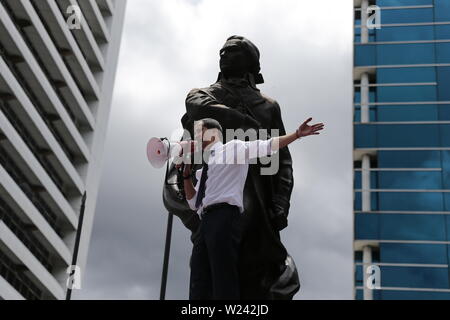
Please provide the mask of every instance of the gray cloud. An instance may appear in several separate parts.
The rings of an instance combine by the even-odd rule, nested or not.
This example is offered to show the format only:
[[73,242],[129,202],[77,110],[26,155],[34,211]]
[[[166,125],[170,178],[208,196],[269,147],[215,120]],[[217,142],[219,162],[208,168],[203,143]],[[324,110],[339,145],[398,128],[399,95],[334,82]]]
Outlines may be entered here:
[[[262,56],[261,65],[267,83],[260,87],[263,92],[279,101],[286,128],[292,130],[307,117],[326,123],[326,133],[297,143],[291,147],[294,163],[295,185],[292,197],[289,226],[282,234],[283,241],[298,266],[303,286],[296,299],[352,299],[353,270],[352,265],[352,108],[352,1],[245,0],[211,1],[129,0],[124,36],[105,157],[105,161],[83,290],[74,293],[74,299],[158,299],[167,217],[161,198],[164,170],[153,169],[146,161],[145,146],[151,136],[169,136],[180,124],[180,118],[184,112],[184,99],[190,88],[207,86],[216,80],[218,69],[218,50],[230,34],[243,34],[259,46]],[[168,299],[186,299],[188,295],[189,271],[188,261],[192,247],[187,230],[175,218],[167,295]]]

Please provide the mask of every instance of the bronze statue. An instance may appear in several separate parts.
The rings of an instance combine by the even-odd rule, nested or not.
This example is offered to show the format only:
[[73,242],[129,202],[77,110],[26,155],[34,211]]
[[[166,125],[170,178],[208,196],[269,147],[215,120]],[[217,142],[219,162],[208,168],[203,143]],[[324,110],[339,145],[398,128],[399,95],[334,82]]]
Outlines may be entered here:
[[[300,284],[295,264],[281,242],[279,232],[287,226],[291,195],[293,186],[292,160],[289,150],[286,146],[278,152],[279,162],[279,171],[274,175],[261,175],[261,163],[250,165],[244,192],[244,211],[240,259],[240,282],[242,299],[291,299],[300,288]],[[267,129],[265,130],[278,129],[280,136],[286,134],[281,115],[280,106],[276,101],[262,94],[256,85],[265,82],[260,72],[260,54],[258,48],[246,38],[239,36],[229,37],[220,52],[220,72],[217,82],[207,88],[191,90],[186,99],[186,113],[181,120],[183,127],[193,135],[193,122],[205,118],[215,118],[224,129]],[[169,183],[164,188],[163,197],[166,208],[181,219],[185,226],[192,231],[191,241],[195,241],[196,232],[199,221],[197,214],[190,210],[183,196],[183,182],[173,165],[168,172],[167,179]]]

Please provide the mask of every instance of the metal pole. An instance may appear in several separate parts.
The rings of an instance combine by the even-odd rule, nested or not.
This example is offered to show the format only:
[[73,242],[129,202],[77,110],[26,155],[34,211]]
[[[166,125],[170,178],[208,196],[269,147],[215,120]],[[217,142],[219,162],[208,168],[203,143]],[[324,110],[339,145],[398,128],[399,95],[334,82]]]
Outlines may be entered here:
[[[78,254],[82,228],[83,224],[84,215],[86,198],[87,196],[86,192],[84,192],[82,199],[80,210],[78,225],[73,255],[72,260],[72,265],[70,266],[76,266]],[[68,286],[66,296],[66,300],[70,300],[71,296],[72,290],[70,286]],[[72,274],[69,274],[69,278],[70,276]]]
[[167,278],[169,262],[170,252],[171,240],[172,228],[173,218],[173,214],[169,212],[168,217],[167,226],[166,237],[165,248],[163,265],[162,276],[161,285],[160,296],[160,300],[165,300],[166,287],[167,283]]

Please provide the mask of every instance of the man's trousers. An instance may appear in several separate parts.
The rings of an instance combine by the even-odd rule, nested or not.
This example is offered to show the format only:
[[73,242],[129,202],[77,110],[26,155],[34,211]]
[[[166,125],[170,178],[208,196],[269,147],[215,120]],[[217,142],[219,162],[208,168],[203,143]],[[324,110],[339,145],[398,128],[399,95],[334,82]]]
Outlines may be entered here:
[[203,300],[208,299],[231,300],[236,300],[240,298],[239,278],[238,269],[238,262],[241,233],[241,214],[237,206],[226,204],[222,204],[218,206],[214,206],[203,215],[198,229],[193,237],[193,247],[191,259],[190,292],[190,300]]

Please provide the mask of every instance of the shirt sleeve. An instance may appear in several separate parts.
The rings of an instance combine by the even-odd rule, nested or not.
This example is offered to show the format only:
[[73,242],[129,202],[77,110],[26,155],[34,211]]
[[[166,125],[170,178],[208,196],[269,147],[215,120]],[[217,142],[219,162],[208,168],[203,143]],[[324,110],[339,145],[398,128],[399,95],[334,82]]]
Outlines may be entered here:
[[243,160],[246,164],[251,160],[256,158],[260,158],[275,154],[278,150],[272,150],[273,137],[272,139],[265,140],[243,141],[238,142],[239,146],[237,154],[236,153],[238,163],[242,163]]
[[195,204],[197,195],[197,193],[193,198],[189,200],[190,199],[186,199],[188,203],[190,208],[195,211],[198,209],[195,208]]
[[[196,209],[195,205],[198,192],[199,183],[197,183],[194,187],[196,194],[190,200],[186,198],[187,201],[189,206],[193,211],[197,211],[197,207]],[[202,169],[200,169],[196,171],[196,175],[198,181],[199,177],[201,174]]]

